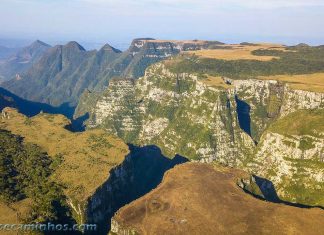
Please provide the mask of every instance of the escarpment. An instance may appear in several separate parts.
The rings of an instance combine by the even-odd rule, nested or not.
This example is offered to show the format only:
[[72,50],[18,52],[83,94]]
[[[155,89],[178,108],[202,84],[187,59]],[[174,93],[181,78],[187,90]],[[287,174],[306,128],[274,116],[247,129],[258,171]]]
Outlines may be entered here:
[[129,146],[130,152],[122,163],[110,171],[110,176],[94,193],[88,200],[85,208],[83,212],[87,223],[98,224],[98,233],[107,234],[110,229],[110,221],[112,217],[118,209],[151,191],[153,189],[158,186],[162,179],[165,172],[178,164],[182,164],[188,160],[180,155],[175,156],[171,159],[165,157],[157,146],[149,146],[139,147],[131,145]]
[[[136,81],[129,79],[116,79],[111,81],[106,91],[100,94],[96,94],[96,101],[92,107],[79,107],[88,111],[90,117],[87,123],[88,128],[99,127],[122,138],[127,142],[142,145],[153,144],[159,146],[167,156],[172,156],[178,153],[188,157],[193,161],[210,162],[216,161],[227,165],[246,169],[253,173],[258,173],[262,177],[270,178],[278,189],[279,196],[297,202],[314,205],[324,205],[317,199],[313,201],[297,196],[299,190],[313,188],[312,195],[316,195],[316,190],[323,191],[323,176],[321,159],[323,131],[319,130],[317,134],[311,133],[307,136],[293,136],[297,145],[289,144],[290,140],[271,131],[271,127],[284,118],[301,110],[322,110],[324,106],[324,93],[296,90],[292,89],[289,84],[274,80],[262,80],[254,79],[236,80],[224,78],[212,81],[198,74],[184,73],[175,73],[168,69],[167,61],[150,66],[146,71],[145,76]],[[296,177],[311,178],[307,183],[299,184],[297,191],[289,186],[289,180]],[[294,157],[306,162],[293,168],[286,167],[285,164],[291,165],[287,159],[294,153],[299,153]],[[308,150],[300,150],[304,146],[297,141],[305,138],[313,143]],[[282,167],[278,172],[275,167]],[[270,164],[264,164],[269,161],[274,162]],[[270,161],[267,155],[272,155]],[[277,147],[273,148],[273,142]],[[275,180],[286,178],[286,180]]]
[[[71,212],[70,216],[79,224],[97,224],[97,231],[101,234],[107,234],[110,228],[110,219],[119,208],[149,192],[160,183],[165,172],[178,164],[185,163],[187,159],[179,155],[169,158],[163,155],[160,149],[153,145],[138,147],[134,145],[127,145],[120,139],[106,133],[102,130],[89,130],[84,132],[74,133],[65,128],[71,123],[62,115],[54,115],[42,113],[30,118],[23,115],[11,108],[4,108],[0,118],[0,128],[8,131],[23,138],[25,143],[36,144],[49,154],[50,159],[55,163],[54,171],[51,176],[51,181],[62,187],[65,202],[69,207]],[[24,204],[24,201],[19,204]]]

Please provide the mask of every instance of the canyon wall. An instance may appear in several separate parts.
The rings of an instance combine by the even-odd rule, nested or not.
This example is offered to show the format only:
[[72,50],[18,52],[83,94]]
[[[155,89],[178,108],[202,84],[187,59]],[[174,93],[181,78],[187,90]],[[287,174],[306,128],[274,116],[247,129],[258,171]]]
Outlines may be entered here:
[[[323,132],[316,137],[312,133],[308,138],[314,143],[307,151],[301,150],[297,140],[305,137],[301,136],[294,136],[296,145],[289,144],[289,138],[268,129],[278,121],[299,110],[322,110],[324,106],[324,94],[297,90],[293,90],[286,84],[272,80],[258,80],[254,79],[240,80],[223,79],[227,86],[209,85],[200,75],[183,73],[179,74],[170,72],[162,62],[151,66],[146,71],[145,75],[137,81],[130,79],[113,79],[106,91],[98,95],[94,106],[80,107],[84,110],[89,110],[90,117],[87,123],[88,128],[100,127],[122,138],[125,142],[141,145],[153,144],[159,146],[166,156],[173,156],[178,153],[189,158],[193,161],[208,162],[216,161],[234,167],[239,167],[273,180],[280,196],[287,199],[293,199],[297,202],[304,203],[310,202],[307,198],[294,197],[300,189],[305,187],[323,190],[323,168],[321,164],[323,145]],[[288,188],[290,178],[296,179],[300,176],[304,179],[311,177],[308,183],[298,185],[297,189]],[[293,158],[303,159],[307,162],[301,165],[299,169],[285,166],[293,153]],[[271,155],[274,164],[265,164],[268,160],[267,155]],[[313,160],[320,165],[313,168]],[[288,180],[282,180],[284,175]],[[316,205],[319,201],[310,203]]]

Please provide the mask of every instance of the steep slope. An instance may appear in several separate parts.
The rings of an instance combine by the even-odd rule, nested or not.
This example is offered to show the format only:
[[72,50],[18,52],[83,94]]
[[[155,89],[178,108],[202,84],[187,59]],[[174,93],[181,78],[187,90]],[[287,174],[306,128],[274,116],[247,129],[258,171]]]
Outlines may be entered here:
[[71,42],[64,46],[57,46],[48,51],[41,59],[25,73],[21,74],[14,80],[9,81],[3,84],[3,87],[27,100],[44,103],[55,106],[60,106],[66,103],[72,107],[76,106],[78,100],[82,93],[85,89],[100,91],[104,89],[108,84],[110,79],[117,76],[123,76],[137,78],[143,75],[145,70],[149,65],[178,53],[182,50],[193,49],[198,49],[212,45],[219,42],[208,42],[194,41],[186,43],[182,42],[173,42],[143,39],[135,39],[128,50],[122,53],[108,44],[98,51],[85,51],[80,45],[75,42]]
[[11,96],[7,96],[4,91],[6,91],[1,89],[0,90],[0,110],[4,109],[6,107],[15,107],[16,105],[14,100]]
[[115,215],[112,220],[111,234],[207,234],[320,234],[324,233],[322,225],[324,214],[321,209],[303,209],[261,201],[247,194],[236,185],[237,179],[243,177],[244,173],[231,168],[215,167],[194,163],[186,163],[167,172],[161,184],[151,192],[143,197],[120,209]]
[[29,101],[21,98],[19,96],[15,95],[7,90],[2,88],[0,88],[0,111],[1,111],[6,107],[12,107],[17,109],[21,113],[29,117],[39,114],[41,112],[43,112],[55,114],[64,113],[67,117],[71,117],[73,114],[74,110],[70,108],[67,106],[54,107],[47,104],[36,102]]
[[[53,115],[42,113],[31,118],[25,116],[10,108],[6,108],[1,112],[0,123],[0,134],[2,130],[9,131],[26,144],[33,144],[39,146],[50,158],[52,163],[51,168],[53,172],[50,178],[54,183],[59,185],[64,194],[63,200],[70,208],[74,220],[80,224],[88,223],[97,224],[97,231],[101,234],[107,234],[110,224],[106,223],[120,207],[140,197],[154,188],[159,184],[163,176],[164,172],[176,165],[188,160],[178,155],[171,159],[164,156],[159,148],[155,146],[148,146],[138,147],[131,145],[127,146],[121,139],[106,133],[102,130],[93,130],[76,133],[69,131],[70,121],[62,115]],[[1,156],[6,161],[12,156],[4,153],[13,149],[6,147]],[[2,200],[0,194],[0,212],[8,211],[7,206],[2,206]],[[4,218],[0,217],[0,224],[6,222]],[[0,136],[1,144],[9,138],[4,139]],[[21,154],[20,158],[25,159],[25,154]],[[31,188],[37,184],[30,184]]]
[[82,85],[81,83],[78,87],[78,81],[82,83],[82,77],[79,78],[78,70],[87,66],[89,59],[96,53],[92,52],[86,52],[80,45],[75,42],[71,42],[64,46],[56,46],[47,51],[38,63],[34,64],[29,71],[21,75],[20,79],[11,80],[3,84],[3,86],[15,94],[19,94],[23,98],[33,101],[36,101],[58,106],[62,104],[62,101],[68,102],[72,100],[74,95],[73,91],[78,92]]
[[[137,81],[126,79],[116,79],[111,82],[108,88],[100,98],[92,109],[88,123],[89,127],[101,127],[123,138],[126,142],[142,144],[155,144],[161,147],[166,154],[171,156],[177,153],[187,156],[193,159],[210,162],[216,159],[234,165],[242,161],[243,153],[245,148],[250,148],[253,143],[248,136],[239,128],[235,114],[236,107],[235,100],[228,97],[226,89],[219,89],[206,86],[195,76],[183,74],[171,74],[161,63],[148,68],[146,76]],[[242,149],[239,153],[238,149]]]
[[0,82],[3,82],[12,79],[16,76],[16,79],[20,79],[20,75],[26,71],[35,63],[39,60],[42,56],[50,47],[49,45],[45,43],[38,40],[37,40],[30,45],[21,49],[11,56],[10,57],[0,61]]
[[215,46],[222,45],[223,43],[216,41],[201,41],[197,40],[187,41],[165,40],[157,40],[148,38],[138,39],[134,39],[129,49],[125,52],[121,58],[121,60],[127,60],[127,58],[132,57],[132,59],[123,73],[121,73],[121,76],[129,78],[137,78],[143,76],[146,68],[150,65],[161,60],[161,59],[165,59],[177,54],[183,51],[196,50],[206,49]]
[[[25,143],[36,144],[49,154],[52,160],[56,164],[56,168],[52,176],[52,180],[64,186],[64,192],[73,213],[75,220],[81,223],[86,219],[86,213],[88,200],[95,194],[96,190],[102,186],[109,177],[110,171],[115,167],[123,162],[128,152],[128,147],[120,139],[110,136],[99,130],[81,133],[73,133],[64,128],[70,124],[69,120],[61,115],[40,114],[30,119],[13,109],[7,108],[3,110],[0,121],[0,127],[24,138]],[[73,142],[74,148],[70,147]]]
[[[166,61],[150,66],[146,71],[146,75],[138,80],[126,79],[116,79],[112,80],[107,90],[100,94],[96,93],[83,97],[77,110],[81,112],[75,116],[89,114],[88,128],[99,127],[122,138],[127,142],[141,145],[152,144],[159,146],[167,156],[172,156],[177,153],[202,162],[210,162],[217,161],[231,166],[240,167],[274,181],[274,185],[278,190],[278,195],[284,199],[298,203],[323,206],[323,201],[316,195],[324,190],[323,183],[323,167],[319,161],[318,154],[322,147],[322,132],[319,128],[317,134],[312,132],[308,138],[313,140],[315,148],[309,151],[309,159],[305,159],[305,164],[300,164],[289,171],[284,167],[280,170],[276,170],[277,165],[291,165],[290,160],[286,159],[288,152],[284,152],[277,155],[272,151],[276,150],[270,146],[272,142],[279,143],[281,138],[276,134],[274,139],[266,136],[266,129],[298,110],[322,110],[324,106],[324,93],[307,91],[295,90],[288,84],[273,80],[259,80],[255,79],[235,80],[224,78],[198,75],[187,73],[173,73],[168,68],[168,64],[174,61]],[[299,177],[312,179],[299,185],[299,190],[291,190],[289,182],[296,181]],[[269,154],[274,164],[264,164]],[[284,175],[288,179],[283,182],[277,179]],[[290,151],[299,151],[297,146]],[[303,196],[299,196],[302,191],[306,192]],[[315,127],[322,125],[318,121]],[[276,161],[282,159],[281,163]],[[264,148],[268,150],[259,150]]]
[[323,206],[324,202],[323,194],[324,190],[324,112],[323,109],[313,110],[301,110],[291,113],[275,122],[262,134],[253,162],[249,163],[248,167],[258,173],[258,175],[266,178],[272,181],[276,186],[278,193],[283,200],[298,203]]

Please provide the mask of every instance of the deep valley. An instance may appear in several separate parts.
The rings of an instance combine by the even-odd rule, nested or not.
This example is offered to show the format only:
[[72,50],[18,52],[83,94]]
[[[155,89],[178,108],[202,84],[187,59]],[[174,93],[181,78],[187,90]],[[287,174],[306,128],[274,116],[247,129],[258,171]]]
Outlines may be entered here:
[[27,47],[8,53],[9,58],[0,60],[1,87],[0,92],[0,213],[0,224],[13,223],[42,223],[97,224],[97,232],[82,231],[86,234],[128,235],[133,234],[323,234],[324,204],[324,46],[310,46],[303,44],[293,46],[259,43],[224,44],[218,41],[205,41],[197,40],[183,41],[142,38],[133,40],[129,48],[123,52],[107,44],[100,49],[88,51],[76,42],[54,46],[38,41]]

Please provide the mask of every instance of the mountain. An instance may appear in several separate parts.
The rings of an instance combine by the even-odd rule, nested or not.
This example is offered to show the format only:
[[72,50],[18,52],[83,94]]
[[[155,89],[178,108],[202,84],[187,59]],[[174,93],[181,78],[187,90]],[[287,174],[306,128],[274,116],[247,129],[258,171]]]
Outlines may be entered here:
[[59,106],[67,102],[71,107],[76,106],[79,98],[85,89],[99,91],[104,89],[108,84],[110,79],[117,76],[123,76],[137,78],[143,75],[146,68],[151,64],[179,53],[182,50],[206,48],[220,42],[194,41],[165,41],[149,39],[135,39],[127,51],[122,52],[114,48],[107,44],[98,51],[85,51],[77,42],[71,42],[63,46],[56,46],[47,51],[38,62],[34,64],[29,70],[22,74],[17,78],[4,83],[3,87],[25,99],[37,102],[40,102],[55,106]]
[[4,87],[26,99],[33,101],[45,103],[56,106],[60,106],[64,103],[72,103],[73,106],[81,93],[87,88],[92,88],[99,82],[101,77],[97,76],[104,71],[120,52],[113,50],[107,50],[107,45],[99,51],[87,51],[80,45],[76,42],[69,42],[69,44],[56,46],[48,50],[41,59],[28,70],[28,71],[21,75],[21,79],[9,81],[3,84]]
[[324,232],[321,224],[324,217],[324,213],[319,209],[304,209],[262,201],[246,193],[236,185],[239,178],[244,177],[245,173],[234,169],[217,166],[215,167],[204,164],[192,163],[185,163],[167,172],[159,186],[143,197],[121,208],[112,219],[111,234],[121,235],[126,234],[288,234],[292,231],[296,234],[320,234]]
[[38,40],[37,40],[30,45],[21,49],[18,51],[13,55],[6,59],[0,61],[0,78],[1,78],[0,82],[3,82],[14,78],[18,79],[22,78],[19,76],[26,71],[35,63],[42,57],[42,55],[51,47],[45,43]]
[[[258,78],[247,78],[264,66],[272,66],[276,63],[286,63],[284,58],[267,61],[231,60],[219,62],[224,68],[211,66],[219,61],[181,55],[152,65],[146,70],[145,75],[137,80],[126,78],[113,79],[105,91],[100,93],[92,92],[82,96],[75,113],[75,119],[86,114],[90,116],[86,123],[88,128],[101,128],[121,138],[126,142],[138,145],[155,145],[160,147],[166,156],[182,155],[194,161],[207,162],[217,162],[246,170],[273,182],[282,200],[313,206],[324,206],[324,201],[317,193],[324,190],[323,179],[324,175],[323,160],[323,130],[320,123],[323,122],[324,92],[323,73],[318,73],[299,75],[271,75],[277,72],[275,68],[260,70],[262,76]],[[226,77],[221,74],[214,74],[217,70],[225,74],[236,69],[245,70],[245,77]],[[294,123],[294,131],[288,132],[289,123]],[[301,73],[299,66],[291,64],[291,68]],[[299,125],[293,120],[299,116],[303,117]],[[248,67],[247,62],[260,66]],[[290,56],[303,57],[296,52]],[[281,131],[281,122],[286,123]],[[317,63],[309,64],[315,68]],[[204,68],[205,74],[199,71]],[[278,65],[279,73],[282,67]]]
[[0,60],[7,59],[7,58],[12,56],[21,48],[11,48],[3,46],[0,46]]

